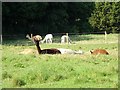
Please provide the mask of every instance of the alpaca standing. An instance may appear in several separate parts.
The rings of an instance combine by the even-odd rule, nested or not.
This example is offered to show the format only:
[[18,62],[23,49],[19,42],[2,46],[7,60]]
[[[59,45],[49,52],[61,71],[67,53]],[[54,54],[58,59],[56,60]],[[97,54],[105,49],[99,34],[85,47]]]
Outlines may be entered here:
[[104,54],[109,55],[109,53],[104,49],[97,49],[93,51],[89,51],[91,52],[91,54],[95,55],[100,54]]
[[51,34],[47,34],[43,40],[40,42],[44,43],[46,40],[46,43],[52,43],[53,37],[53,35]]
[[69,44],[70,43],[71,43],[70,37],[66,35],[63,35],[61,38],[61,43],[67,43],[67,39]]

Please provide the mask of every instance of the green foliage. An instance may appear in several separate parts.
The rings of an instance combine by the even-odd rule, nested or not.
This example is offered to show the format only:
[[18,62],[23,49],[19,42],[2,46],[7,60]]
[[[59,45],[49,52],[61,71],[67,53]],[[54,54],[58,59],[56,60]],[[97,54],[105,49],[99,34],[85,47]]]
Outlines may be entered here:
[[114,32],[112,33],[120,31],[120,26],[119,28],[120,20],[120,14],[119,16],[120,10],[120,4],[119,6],[120,2],[96,2],[95,4],[95,8],[92,14],[91,13],[91,18],[90,16],[89,21],[95,31],[99,31],[98,30],[103,31]]
[[31,33],[35,34],[42,33],[58,33],[75,32],[81,32],[90,31],[89,27],[90,27],[89,23],[88,22],[88,17],[90,17],[90,15],[94,6],[94,4],[92,3],[88,3],[74,2],[76,3],[68,2],[31,2],[15,2],[7,3],[9,2],[5,2],[1,5],[3,5],[2,11],[3,19],[3,34],[22,34]]
[[66,32],[70,33],[74,33],[93,32],[103,31],[112,32],[119,32],[120,30],[119,26],[120,22],[120,15],[119,17],[120,9],[120,2],[95,2],[97,3],[89,2],[53,2],[28,2],[15,2],[7,3],[9,2],[4,2],[2,5],[2,12],[3,18],[2,16],[3,24],[3,34],[26,34],[31,33],[36,34],[55,33],[66,33]]

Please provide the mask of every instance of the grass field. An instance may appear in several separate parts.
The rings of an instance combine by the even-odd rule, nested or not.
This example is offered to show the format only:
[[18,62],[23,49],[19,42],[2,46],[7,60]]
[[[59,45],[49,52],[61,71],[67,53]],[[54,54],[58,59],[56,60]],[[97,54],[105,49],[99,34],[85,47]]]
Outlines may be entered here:
[[[70,36],[73,42],[73,44],[60,44],[60,37],[55,37],[54,42],[56,43],[50,44],[41,44],[41,49],[48,48],[69,48],[75,50],[83,50],[85,54],[81,55],[67,55],[69,54],[63,55],[46,55],[48,54],[42,55],[38,55],[36,49],[35,45],[34,45],[26,39],[22,39],[8,40],[3,41],[2,50],[2,83],[3,81],[2,87],[7,88],[17,87],[19,88],[23,87],[24,88],[117,88],[118,86],[118,34],[110,34],[107,36],[107,40],[105,43],[104,36],[105,35],[76,35]],[[109,55],[100,55],[94,56],[96,55],[91,55],[89,51],[96,48],[100,48],[105,49],[111,54]],[[25,50],[29,51],[30,49],[30,54],[22,54],[19,52],[25,51]]]

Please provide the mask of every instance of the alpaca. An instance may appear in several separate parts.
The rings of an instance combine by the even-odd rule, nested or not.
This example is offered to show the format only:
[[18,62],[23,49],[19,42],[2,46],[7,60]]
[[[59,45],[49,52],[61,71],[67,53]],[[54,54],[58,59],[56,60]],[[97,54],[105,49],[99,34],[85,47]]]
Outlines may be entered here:
[[81,50],[77,51],[76,51],[69,49],[59,48],[57,49],[53,48],[49,49],[45,49],[41,50],[39,43],[41,41],[41,37],[36,37],[36,36],[33,38],[37,48],[38,53],[41,54],[83,54],[83,52]]
[[71,41],[69,37],[70,36],[64,35],[61,37],[61,43],[66,43],[67,41],[68,38],[68,43],[71,43]]
[[83,51],[81,50],[77,51],[69,49],[62,48],[58,48],[58,49],[61,53],[62,54],[83,54]]
[[51,34],[47,34],[43,40],[40,42],[44,43],[46,40],[46,43],[52,43],[53,35]]
[[37,48],[38,53],[41,54],[61,54],[61,52],[57,49],[53,49],[55,48],[51,49],[43,49],[42,51],[39,45],[39,43],[41,39],[40,37],[35,37],[37,36],[33,37],[35,43]]
[[37,35],[33,36],[32,33],[30,38],[29,34],[27,34],[26,37],[27,38],[33,42],[35,44],[34,38],[35,40],[36,36],[38,39],[42,39],[43,38],[39,35]]
[[30,38],[29,34],[27,34],[26,37],[27,38],[33,42],[35,41],[32,39],[32,33]]
[[104,49],[97,49],[93,51],[89,51],[91,52],[91,54],[95,55],[100,54],[104,54],[109,55],[109,53]]

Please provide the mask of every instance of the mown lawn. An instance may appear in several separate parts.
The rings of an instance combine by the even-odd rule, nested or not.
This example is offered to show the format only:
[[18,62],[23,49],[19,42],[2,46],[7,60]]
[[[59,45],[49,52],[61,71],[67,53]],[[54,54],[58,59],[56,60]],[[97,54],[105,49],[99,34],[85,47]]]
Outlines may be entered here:
[[[34,45],[26,39],[22,39],[8,40],[3,41],[2,52],[2,80],[3,82],[2,87],[7,88],[15,87],[34,88],[117,88],[118,86],[118,35],[116,34],[109,34],[106,43],[105,43],[104,39],[104,35],[78,35],[70,36],[73,42],[73,44],[63,44],[57,43],[60,41],[60,37],[55,37],[54,42],[56,43],[50,44],[41,44],[41,48],[69,48],[75,50],[83,50],[85,54],[81,55],[67,55],[69,54],[63,55],[50,55],[44,54],[46,55],[38,55],[36,49],[35,45]],[[111,54],[109,55],[100,55],[94,56],[96,55],[91,55],[89,51],[96,48],[100,48],[105,49]],[[27,50],[31,49],[31,53],[27,54],[23,54],[19,53],[21,52],[27,49]]]

